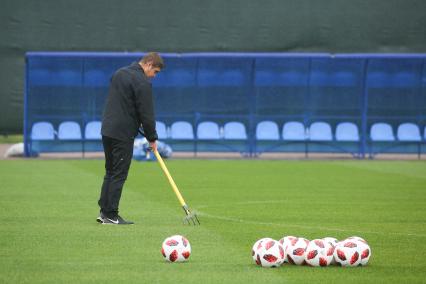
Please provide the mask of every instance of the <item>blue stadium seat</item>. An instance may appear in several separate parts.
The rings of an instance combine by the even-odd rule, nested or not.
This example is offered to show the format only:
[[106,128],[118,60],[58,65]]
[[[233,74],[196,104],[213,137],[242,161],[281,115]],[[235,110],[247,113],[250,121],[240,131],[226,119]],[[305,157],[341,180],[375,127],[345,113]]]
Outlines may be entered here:
[[357,125],[353,123],[349,122],[342,122],[337,125],[336,130],[335,136],[337,141],[348,142],[356,142],[360,141],[359,133]]
[[390,142],[395,141],[395,138],[391,125],[390,125],[386,123],[376,123],[372,125],[370,132],[370,137],[372,141],[386,141]]
[[31,139],[34,140],[54,140],[55,136],[55,131],[53,125],[49,122],[37,122],[33,124],[31,132]]
[[213,140],[220,139],[220,133],[219,126],[217,123],[209,121],[205,121],[198,124],[197,129],[197,139]]
[[261,121],[261,122],[257,124],[256,131],[256,139],[259,140],[279,140],[280,138],[279,129],[277,123],[276,123],[272,121]]
[[171,139],[182,140],[190,140],[194,139],[194,135],[192,126],[189,122],[183,121],[176,121],[178,122],[174,122],[171,126],[171,130],[170,137]]
[[243,123],[234,121],[232,122],[227,122],[224,126],[224,139],[243,140],[247,139],[247,136],[246,129]]
[[282,134],[283,140],[294,141],[302,141],[306,140],[306,132],[303,123],[294,121],[291,121],[284,124]]
[[314,141],[332,141],[333,137],[331,128],[330,124],[329,124],[325,122],[315,122],[313,123],[312,123],[309,129],[309,140]]
[[72,121],[65,121],[60,124],[58,130],[58,139],[63,140],[80,140],[82,137],[80,125],[76,122]]
[[101,132],[101,122],[99,121],[91,121],[86,124],[85,129],[84,135],[85,139],[96,140],[100,140],[102,139]]
[[404,123],[400,125],[399,126],[397,130],[397,137],[399,141],[416,142],[417,142],[421,141],[421,137],[419,128],[416,124],[412,123]]
[[167,128],[164,122],[158,121],[156,121],[156,131],[159,139],[167,139],[168,137]]

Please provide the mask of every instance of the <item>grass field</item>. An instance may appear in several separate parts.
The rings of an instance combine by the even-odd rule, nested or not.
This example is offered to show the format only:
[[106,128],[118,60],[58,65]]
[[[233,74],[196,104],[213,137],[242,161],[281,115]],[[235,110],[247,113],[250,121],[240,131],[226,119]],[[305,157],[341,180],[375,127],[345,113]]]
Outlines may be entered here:
[[[426,163],[413,161],[327,161],[175,160],[167,161],[168,167],[190,207],[197,210],[202,224],[198,227],[182,225],[181,220],[184,214],[157,163],[133,163],[120,205],[122,216],[136,222],[134,226],[104,226],[94,222],[98,212],[97,201],[103,173],[103,160],[0,160],[0,203],[2,222],[0,229],[0,283],[235,283],[426,283]],[[309,239],[330,236],[340,239],[354,235],[365,237],[373,250],[368,267],[346,268],[336,267],[316,268],[285,265],[275,269],[264,269],[253,264],[251,257],[251,247],[256,240],[262,237],[280,238],[286,235],[302,236]],[[172,234],[183,234],[191,241],[192,253],[189,262],[178,264],[165,262],[160,254],[161,242]]]
[[5,143],[16,143],[23,142],[23,135],[15,134],[17,135],[0,135],[0,144]]

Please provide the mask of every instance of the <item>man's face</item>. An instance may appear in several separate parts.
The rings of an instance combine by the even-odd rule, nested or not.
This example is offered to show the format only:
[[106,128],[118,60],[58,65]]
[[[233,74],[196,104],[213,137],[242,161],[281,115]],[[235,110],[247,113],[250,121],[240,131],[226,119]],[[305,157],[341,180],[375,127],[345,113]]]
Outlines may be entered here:
[[158,67],[156,67],[151,64],[153,63],[148,63],[146,64],[145,75],[149,78],[153,78],[162,70]]

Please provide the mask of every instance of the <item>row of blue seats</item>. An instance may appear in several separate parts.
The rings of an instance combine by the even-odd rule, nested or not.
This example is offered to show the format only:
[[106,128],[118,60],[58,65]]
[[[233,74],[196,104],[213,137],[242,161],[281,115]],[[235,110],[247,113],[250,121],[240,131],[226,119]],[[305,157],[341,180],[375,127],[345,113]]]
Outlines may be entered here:
[[[333,141],[333,134],[331,124],[321,121],[313,122],[307,129],[302,122],[290,121],[283,124],[281,135],[280,135],[278,123],[272,121],[262,121],[257,124],[255,134],[256,140],[273,140],[303,141],[307,140],[314,141]],[[420,129],[415,123],[404,123],[398,126],[397,133],[395,137],[391,124],[381,122],[372,125],[370,131],[370,137],[372,141],[410,141],[414,142],[419,141],[426,140],[426,126],[424,133],[423,140],[420,133]],[[244,124],[236,121],[225,123],[222,129],[217,123],[210,121],[206,121],[197,124],[197,139],[208,140],[226,139],[243,140],[248,138],[246,128]],[[168,130],[163,123],[157,123],[157,131],[160,130],[164,137],[175,139],[195,139],[192,126],[189,122],[181,121],[173,123]],[[360,136],[358,126],[351,122],[342,122],[337,125],[334,137],[336,141],[349,142],[356,142],[360,141]]]
[[[56,136],[60,140],[79,140],[83,139],[82,132],[80,126],[80,124],[74,121],[65,121],[59,124],[58,131],[55,130],[53,124],[49,122],[44,121],[40,121],[33,124],[31,130],[31,140],[43,141],[54,140]],[[101,140],[101,135],[100,131],[101,127],[101,121],[91,121],[85,125],[84,135],[84,139],[91,140]]]
[[[283,124],[281,136],[277,122],[271,121],[262,121],[257,124],[255,134],[256,140],[263,141],[276,141],[280,140],[293,141],[325,141],[356,142],[360,142],[360,133],[357,125],[351,122],[342,122],[336,125],[335,136],[333,136],[332,128],[330,124],[322,121],[314,122],[308,127],[305,127],[303,123],[295,121],[290,121]],[[222,128],[218,123],[211,121],[205,121],[198,124],[195,137],[192,124],[186,121],[177,121],[173,123],[168,127],[164,122],[157,121],[156,126],[159,139],[186,140],[192,140],[196,139],[205,140],[246,140],[248,137],[245,125],[241,122],[233,121],[225,123]],[[101,126],[101,121],[91,121],[85,125],[83,135],[79,124],[74,121],[65,121],[59,124],[57,133],[50,122],[42,121],[33,124],[31,132],[31,140],[54,140],[56,136],[60,140],[100,140],[101,136],[100,132]],[[371,141],[384,142],[400,141],[409,142],[420,142],[426,139],[426,126],[422,138],[419,126],[413,123],[403,123],[399,125],[395,136],[391,124],[380,122],[372,125],[369,132]]]

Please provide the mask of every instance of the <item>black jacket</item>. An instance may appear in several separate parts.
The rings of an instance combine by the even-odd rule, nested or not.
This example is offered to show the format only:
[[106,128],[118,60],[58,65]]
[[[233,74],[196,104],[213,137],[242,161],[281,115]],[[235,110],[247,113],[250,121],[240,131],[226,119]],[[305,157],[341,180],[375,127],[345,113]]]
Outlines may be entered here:
[[155,128],[155,123],[154,108],[151,83],[145,75],[141,66],[136,61],[129,66],[123,67],[116,71],[111,80],[109,92],[103,114],[101,131],[102,135],[124,141],[132,140],[137,136],[139,127],[142,123],[145,135],[148,141],[156,141],[158,138]]

